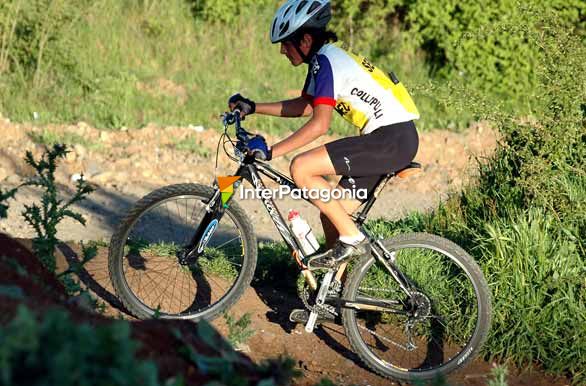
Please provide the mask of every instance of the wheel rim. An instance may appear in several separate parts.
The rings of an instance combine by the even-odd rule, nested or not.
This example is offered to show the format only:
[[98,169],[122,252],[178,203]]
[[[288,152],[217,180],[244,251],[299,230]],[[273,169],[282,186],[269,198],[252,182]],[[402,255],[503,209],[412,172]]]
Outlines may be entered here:
[[146,209],[129,227],[124,237],[125,242],[118,260],[124,277],[123,284],[137,301],[144,312],[164,318],[192,319],[206,314],[213,308],[219,307],[242,278],[243,266],[246,262],[245,253],[247,246],[241,230],[242,226],[230,211],[226,212],[197,262],[191,266],[180,265],[177,253],[189,242],[205,213],[205,203],[209,197],[189,194],[172,197],[161,201]]
[[[361,270],[356,291],[352,291],[356,297],[364,296],[394,300],[401,299],[405,303],[404,310],[411,311],[411,315],[396,315],[387,313],[360,311],[353,311],[349,314],[352,320],[351,325],[359,339],[358,343],[373,363],[384,370],[391,369],[416,376],[442,368],[449,363],[461,364],[469,357],[474,348],[471,344],[478,332],[482,304],[478,295],[478,289],[467,268],[450,253],[435,246],[412,243],[393,250],[394,262],[418,289],[418,293],[415,297],[418,304],[415,308],[390,275],[373,257]],[[426,316],[426,304],[429,309]],[[415,315],[415,311],[419,311],[420,315]]]

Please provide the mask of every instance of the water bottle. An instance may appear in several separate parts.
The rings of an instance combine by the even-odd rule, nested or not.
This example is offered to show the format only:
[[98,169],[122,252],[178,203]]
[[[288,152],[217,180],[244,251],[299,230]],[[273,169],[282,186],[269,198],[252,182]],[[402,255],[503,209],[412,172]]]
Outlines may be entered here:
[[319,244],[316,239],[312,232],[311,228],[307,222],[303,219],[301,217],[298,211],[291,209],[289,212],[288,219],[290,223],[291,230],[296,237],[299,242],[304,255],[308,256],[316,252],[319,248]]

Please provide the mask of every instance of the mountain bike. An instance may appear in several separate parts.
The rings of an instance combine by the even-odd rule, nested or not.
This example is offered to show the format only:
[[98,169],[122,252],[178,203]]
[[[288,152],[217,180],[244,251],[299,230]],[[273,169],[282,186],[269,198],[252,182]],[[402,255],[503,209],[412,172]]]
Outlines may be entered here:
[[[352,216],[356,224],[372,243],[371,253],[329,270],[312,271],[304,264],[310,256],[304,256],[301,245],[285,222],[272,197],[263,194],[261,201],[300,269],[299,294],[306,308],[305,331],[312,332],[318,322],[341,321],[352,349],[370,369],[382,376],[402,380],[423,380],[446,374],[463,366],[479,352],[490,328],[491,306],[489,290],[480,268],[464,250],[449,240],[428,233],[406,233],[383,239],[367,226],[367,215],[386,184],[395,177],[405,177],[419,169],[421,165],[413,163],[401,171],[381,176],[373,194]],[[190,183],[167,186],[154,191],[139,200],[123,219],[112,237],[109,250],[109,271],[115,292],[128,311],[138,318],[184,319],[189,320],[212,319],[232,306],[251,282],[257,261],[257,241],[251,220],[234,199],[235,194],[222,197],[226,192],[216,182],[211,186]],[[251,136],[241,125],[239,111],[222,115],[224,129],[216,153],[216,165],[221,142],[225,153],[238,164],[232,193],[245,181],[262,191],[266,188],[262,176],[292,189],[297,187],[290,178],[248,153],[246,145]],[[235,126],[235,139],[228,131]]]

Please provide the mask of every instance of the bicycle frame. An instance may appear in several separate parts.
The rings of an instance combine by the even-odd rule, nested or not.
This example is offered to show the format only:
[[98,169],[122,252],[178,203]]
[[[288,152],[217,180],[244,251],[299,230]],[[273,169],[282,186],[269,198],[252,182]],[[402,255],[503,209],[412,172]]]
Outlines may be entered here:
[[[371,242],[373,254],[391,274],[397,282],[404,293],[409,297],[412,293],[409,282],[394,264],[394,256],[386,250],[380,241],[371,235],[364,226],[366,218],[376,199],[388,181],[395,176],[394,172],[381,177],[374,190],[374,194],[370,196],[358,214],[352,216],[356,224]],[[220,199],[221,193],[219,187],[216,187],[216,191],[206,206],[207,213],[199,225],[183,258],[184,262],[196,260],[203,251],[221,219],[233,196],[223,206]],[[234,189],[241,185],[242,180],[246,180],[256,189],[260,191],[267,189],[261,177],[263,175],[278,184],[293,189],[298,189],[294,181],[265,163],[256,159],[252,156],[247,155],[241,158],[239,166],[234,175],[242,178],[234,184]],[[300,269],[308,272],[303,260],[309,256],[304,255],[299,242],[292,233],[270,195],[261,195],[261,200],[279,233],[292,252]],[[397,309],[402,305],[402,302],[376,299],[363,299],[351,302],[338,298],[332,300],[340,307],[348,307],[356,309],[381,311],[397,313],[405,311]],[[336,274],[336,278],[340,280],[347,264],[343,264]],[[241,129],[239,119],[236,119],[237,137],[241,139]],[[328,287],[333,277],[333,274],[326,277],[322,284],[322,290],[325,283]],[[324,293],[321,302],[325,302],[325,291],[319,291]],[[304,201],[311,202],[308,198],[303,197]]]

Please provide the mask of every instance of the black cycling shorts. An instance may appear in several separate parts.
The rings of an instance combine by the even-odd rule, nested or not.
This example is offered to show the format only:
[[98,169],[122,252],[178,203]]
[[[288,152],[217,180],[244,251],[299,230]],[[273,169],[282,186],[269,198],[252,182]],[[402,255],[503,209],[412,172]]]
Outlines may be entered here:
[[369,134],[344,138],[325,144],[326,149],[337,175],[343,176],[339,182],[339,186],[346,189],[368,189],[368,198],[383,176],[391,172],[395,172],[407,167],[414,158],[417,152],[419,143],[417,131],[413,121],[408,121],[378,128]]

